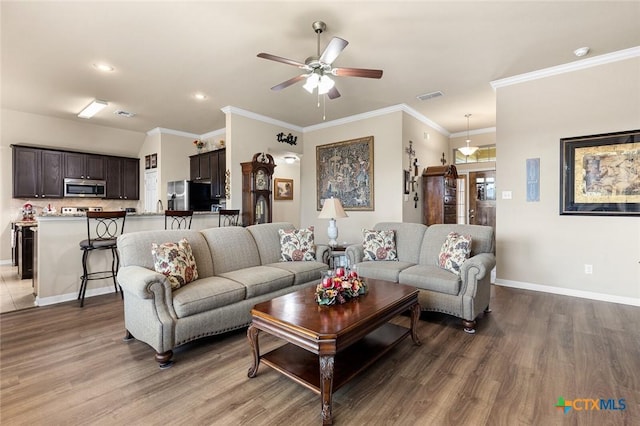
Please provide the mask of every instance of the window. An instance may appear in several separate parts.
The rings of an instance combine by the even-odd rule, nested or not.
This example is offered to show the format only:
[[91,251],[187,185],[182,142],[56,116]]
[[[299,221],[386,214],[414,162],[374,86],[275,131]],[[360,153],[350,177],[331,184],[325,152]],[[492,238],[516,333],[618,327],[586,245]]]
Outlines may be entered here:
[[457,148],[454,151],[455,164],[465,164],[485,162],[496,161],[496,148],[494,144],[489,146],[480,147],[473,155],[467,156],[463,155]]

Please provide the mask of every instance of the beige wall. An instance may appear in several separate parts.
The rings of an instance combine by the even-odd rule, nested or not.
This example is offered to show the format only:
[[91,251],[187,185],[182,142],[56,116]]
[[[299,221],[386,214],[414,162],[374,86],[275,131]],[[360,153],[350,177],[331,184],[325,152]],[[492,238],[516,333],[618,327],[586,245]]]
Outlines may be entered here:
[[[617,300],[640,305],[640,222],[639,217],[559,216],[559,138],[636,129],[640,127],[640,57],[509,86],[497,88],[497,150],[498,154],[497,181],[497,283],[577,295],[582,290],[585,296],[601,295],[603,299]],[[540,158],[540,202],[526,202],[525,161],[529,158]],[[500,196],[504,190],[512,191],[512,200],[502,200]],[[593,275],[584,274],[584,264],[593,264]]]
[[382,221],[402,221],[403,210],[402,193],[402,133],[403,112],[398,111],[382,116],[360,120],[342,125],[306,132],[304,138],[304,154],[301,164],[302,181],[301,196],[301,226],[314,226],[316,230],[316,241],[325,244],[329,241],[327,236],[328,220],[318,219],[316,183],[316,146],[369,136],[374,136],[374,211],[348,211],[348,218],[336,219],[339,231],[338,242],[360,242],[362,238],[361,229],[371,227],[376,223]]
[[[58,149],[65,149],[121,156],[138,157],[138,153],[145,137],[144,133],[123,130],[94,125],[84,121],[67,120],[10,110],[1,109],[0,148],[0,177],[3,181],[0,185],[0,261],[11,260],[10,245],[10,222],[17,218],[19,208],[29,200],[39,212],[46,204],[37,199],[12,199],[12,187],[13,177],[11,144],[21,144]],[[61,206],[88,205],[86,201],[56,199],[47,201],[52,203],[58,210]],[[104,207],[111,206],[114,202],[99,200],[99,204]],[[123,207],[136,207],[134,202],[124,202]]]
[[[293,152],[298,154],[302,154],[302,134],[275,124],[246,116],[232,110],[226,112],[226,127],[227,131],[226,150],[227,167],[231,172],[231,199],[227,201],[227,208],[236,209],[242,209],[242,178],[241,163],[251,161],[254,154],[260,152],[270,153],[274,157],[285,151]],[[297,227],[301,198],[294,193],[294,201],[273,203],[272,218],[290,219]],[[285,168],[283,164],[277,164],[274,173],[274,177],[285,177],[294,179],[294,188],[300,188],[300,180],[299,176],[300,162]],[[276,136],[279,132],[290,133],[298,137],[297,145],[284,144],[277,141]]]
[[[414,177],[414,167],[409,165],[409,157],[405,150],[409,147],[409,141],[413,141],[413,149],[415,150],[419,165],[415,188],[417,192],[418,198],[417,208],[415,207],[414,192],[402,197],[403,209],[402,222],[422,223],[423,218],[422,173],[426,167],[441,165],[440,159],[441,159],[443,152],[448,162],[452,161],[448,141],[448,137],[437,131],[409,114],[403,113],[402,140],[402,170],[406,169],[410,169],[410,176]],[[387,171],[392,174],[392,169]],[[399,190],[404,189],[401,185]]]

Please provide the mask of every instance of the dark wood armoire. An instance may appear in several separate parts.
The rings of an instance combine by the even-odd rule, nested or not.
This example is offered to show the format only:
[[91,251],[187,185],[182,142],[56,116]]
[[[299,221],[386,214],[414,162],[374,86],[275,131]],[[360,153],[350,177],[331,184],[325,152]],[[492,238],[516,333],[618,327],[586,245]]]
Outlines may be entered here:
[[444,223],[449,224],[453,224],[457,223],[456,181],[458,177],[457,171],[455,165],[445,165],[428,167],[424,170],[422,175],[423,201],[423,223],[427,225]]

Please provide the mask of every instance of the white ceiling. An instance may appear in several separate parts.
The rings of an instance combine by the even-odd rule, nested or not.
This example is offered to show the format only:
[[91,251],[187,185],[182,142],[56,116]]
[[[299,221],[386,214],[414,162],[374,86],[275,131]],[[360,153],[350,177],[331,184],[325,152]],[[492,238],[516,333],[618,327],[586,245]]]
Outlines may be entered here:
[[[328,25],[322,37],[321,49],[336,35],[350,42],[333,66],[384,69],[382,80],[338,76],[336,85],[343,97],[326,102],[326,121],[404,103],[452,133],[466,131],[465,113],[471,113],[471,129],[496,127],[495,94],[489,82],[579,60],[572,53],[577,47],[590,46],[592,57],[640,45],[640,1],[471,2],[393,1],[348,2],[314,1],[282,2],[267,1],[201,2],[1,2],[1,107],[80,121],[75,115],[94,98],[107,100],[110,106],[88,122],[95,124],[144,132],[159,127],[200,134],[225,127],[224,106],[234,106],[302,127],[322,123],[322,108],[316,107],[316,97],[305,92],[300,83],[276,93],[269,88],[301,73],[295,67],[255,57],[260,51],[300,61],[316,52],[316,36],[310,25],[320,19]],[[445,96],[427,101],[416,100],[417,95],[440,90]],[[108,62],[116,71],[106,74],[93,69],[93,63]],[[137,113],[129,119],[112,114],[119,109]],[[206,101],[197,101],[191,96],[197,91],[208,94]]]

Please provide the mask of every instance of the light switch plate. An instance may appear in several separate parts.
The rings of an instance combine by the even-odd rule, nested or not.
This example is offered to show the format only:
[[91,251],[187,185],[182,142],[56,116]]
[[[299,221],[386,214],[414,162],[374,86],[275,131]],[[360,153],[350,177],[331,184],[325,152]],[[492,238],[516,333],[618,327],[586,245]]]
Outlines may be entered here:
[[512,199],[512,192],[510,191],[502,191],[502,199]]

